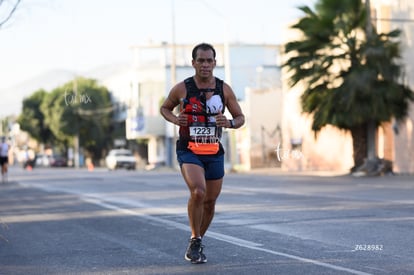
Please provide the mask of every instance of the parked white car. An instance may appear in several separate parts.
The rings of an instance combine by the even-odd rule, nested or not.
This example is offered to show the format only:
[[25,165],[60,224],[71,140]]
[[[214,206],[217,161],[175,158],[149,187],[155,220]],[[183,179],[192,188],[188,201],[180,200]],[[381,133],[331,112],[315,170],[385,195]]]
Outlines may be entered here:
[[125,168],[129,170],[134,170],[136,167],[136,159],[131,150],[125,149],[112,149],[108,154],[105,160],[107,168],[111,170],[114,170],[118,168]]

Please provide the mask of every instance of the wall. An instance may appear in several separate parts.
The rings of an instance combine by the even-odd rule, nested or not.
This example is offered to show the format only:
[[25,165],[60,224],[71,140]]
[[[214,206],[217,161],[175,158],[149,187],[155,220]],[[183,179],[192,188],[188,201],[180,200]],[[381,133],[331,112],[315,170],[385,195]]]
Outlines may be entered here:
[[294,88],[284,90],[282,124],[283,142],[277,150],[277,158],[281,160],[282,164],[282,169],[290,171],[331,171],[347,173],[353,165],[353,156],[352,139],[350,133],[339,130],[331,126],[327,126],[320,131],[316,137],[311,128],[312,120],[310,116],[303,114],[300,105],[301,90],[299,86]]
[[[389,1],[388,5],[382,1],[372,0],[373,8],[376,8],[378,18],[387,19],[392,20],[378,20],[377,25],[378,30],[386,32],[391,30],[398,29],[402,31],[401,39],[402,53],[401,61],[404,66],[404,72],[405,76],[403,80],[414,91],[414,51],[413,47],[414,39],[414,2],[407,0],[399,0]],[[414,122],[414,103],[411,103],[408,117],[403,121],[396,123],[394,122],[386,128],[388,133],[392,133],[393,137],[388,139],[393,145],[393,153],[388,155],[393,156],[394,166],[394,171],[400,173],[414,173],[414,132],[413,128]]]
[[250,150],[249,168],[268,167],[279,167],[281,162],[276,159],[276,149],[278,144],[282,142],[282,93],[281,89],[257,89],[247,88],[245,94],[245,106],[246,124],[248,128],[248,132],[247,136],[249,140],[248,142]]

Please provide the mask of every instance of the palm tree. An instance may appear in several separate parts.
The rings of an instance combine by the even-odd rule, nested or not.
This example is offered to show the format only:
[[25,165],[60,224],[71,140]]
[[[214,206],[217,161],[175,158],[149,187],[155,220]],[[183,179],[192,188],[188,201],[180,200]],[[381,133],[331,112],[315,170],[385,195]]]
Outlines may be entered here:
[[316,134],[325,126],[329,124],[343,130],[350,131],[353,140],[354,162],[354,169],[362,164],[367,155],[367,128],[370,123],[378,127],[383,123],[392,119],[403,120],[408,114],[409,104],[414,98],[413,93],[408,86],[400,83],[403,73],[403,67],[400,61],[400,44],[396,40],[400,34],[399,30],[378,34],[374,28],[366,28],[367,16],[366,9],[361,0],[338,1],[334,0],[319,0],[315,6],[315,11],[306,6],[298,8],[306,14],[291,28],[298,31],[301,35],[299,40],[288,42],[285,46],[287,61],[282,65],[288,69],[290,85],[294,86],[301,83],[305,89],[300,100],[304,112],[313,116],[312,129]]

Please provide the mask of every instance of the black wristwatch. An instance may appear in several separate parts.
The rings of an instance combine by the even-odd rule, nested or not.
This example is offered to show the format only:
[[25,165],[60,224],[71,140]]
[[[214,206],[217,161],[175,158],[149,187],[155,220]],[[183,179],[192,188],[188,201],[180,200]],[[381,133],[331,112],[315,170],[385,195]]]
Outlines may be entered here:
[[234,120],[232,119],[228,121],[230,122],[230,128],[235,128]]

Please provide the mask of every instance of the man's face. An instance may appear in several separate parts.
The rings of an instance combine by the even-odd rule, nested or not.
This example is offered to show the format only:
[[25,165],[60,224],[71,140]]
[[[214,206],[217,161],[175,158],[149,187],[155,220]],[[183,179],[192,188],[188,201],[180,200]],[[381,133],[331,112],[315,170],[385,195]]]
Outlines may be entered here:
[[206,51],[199,49],[197,52],[196,59],[192,61],[192,64],[195,69],[197,74],[202,77],[207,77],[211,76],[216,65],[216,60],[214,59],[214,55],[212,50],[206,50]]

